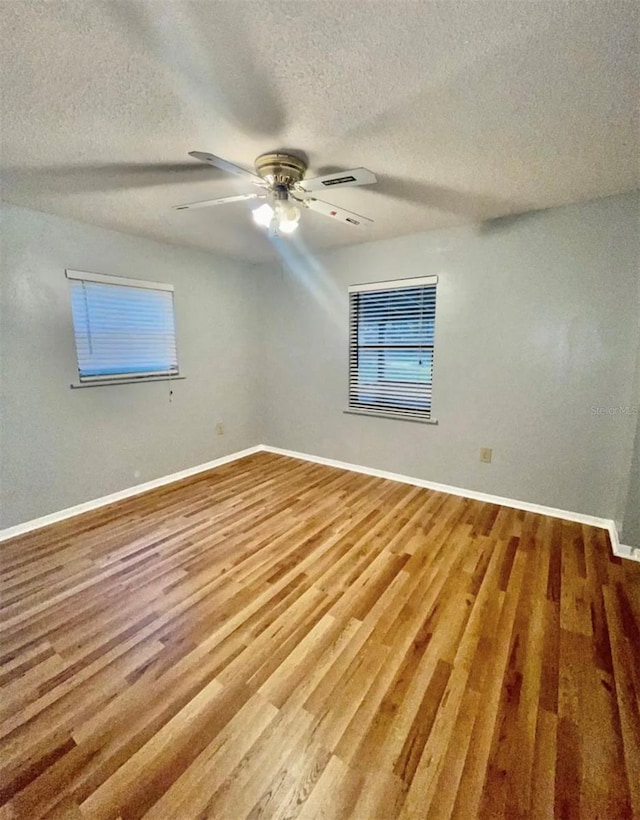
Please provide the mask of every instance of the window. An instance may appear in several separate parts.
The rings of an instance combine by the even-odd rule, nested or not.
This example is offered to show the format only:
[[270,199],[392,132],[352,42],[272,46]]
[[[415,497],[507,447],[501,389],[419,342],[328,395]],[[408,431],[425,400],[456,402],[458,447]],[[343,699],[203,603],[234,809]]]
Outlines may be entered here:
[[350,312],[349,410],[424,420],[431,420],[431,408],[437,276],[353,286],[349,288]]
[[66,274],[70,281],[73,321],[80,383],[121,380],[139,380],[178,375],[178,367],[175,336],[173,286],[133,279],[67,270]]

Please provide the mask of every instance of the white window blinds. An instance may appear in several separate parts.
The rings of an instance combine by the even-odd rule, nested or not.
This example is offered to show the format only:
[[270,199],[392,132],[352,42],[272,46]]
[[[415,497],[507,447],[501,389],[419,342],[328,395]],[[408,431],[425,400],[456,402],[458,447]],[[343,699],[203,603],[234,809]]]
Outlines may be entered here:
[[173,298],[173,286],[160,283],[66,270],[71,284],[71,301],[80,382],[172,376],[178,375]]
[[431,409],[437,276],[353,286],[349,288],[350,310],[349,396],[349,409],[425,419],[431,419]]

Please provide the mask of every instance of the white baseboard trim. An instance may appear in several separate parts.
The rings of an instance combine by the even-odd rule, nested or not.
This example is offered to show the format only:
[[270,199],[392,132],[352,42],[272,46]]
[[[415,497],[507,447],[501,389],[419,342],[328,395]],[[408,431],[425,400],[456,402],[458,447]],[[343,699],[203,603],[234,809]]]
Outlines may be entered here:
[[260,444],[166,476],[156,479],[13,526],[0,531],[0,542],[78,515],[189,477],[258,452],[268,452],[372,476],[391,480],[453,495],[603,528],[608,530],[613,553],[617,556],[640,562],[640,549],[620,544],[617,528],[613,520],[488,494],[351,463],[286,449]]
[[640,548],[622,544],[618,544],[617,548],[614,551],[615,554],[620,557],[635,561],[640,562]]
[[386,479],[408,484],[457,496],[476,500],[593,526],[608,530],[613,553],[618,556],[632,560],[640,561],[640,550],[620,544],[616,526],[613,520],[545,506],[523,501],[493,495],[381,470],[323,457],[266,445],[259,449],[269,452]]
[[609,528],[610,539],[613,553],[617,556],[631,560],[640,562],[640,547],[634,547],[629,545],[621,544],[619,538],[617,526],[615,522],[611,521]]
[[261,444],[256,446],[224,456],[202,464],[168,475],[86,502],[7,528],[0,530],[0,542],[75,516],[160,487],[189,477],[255,453],[264,449]]

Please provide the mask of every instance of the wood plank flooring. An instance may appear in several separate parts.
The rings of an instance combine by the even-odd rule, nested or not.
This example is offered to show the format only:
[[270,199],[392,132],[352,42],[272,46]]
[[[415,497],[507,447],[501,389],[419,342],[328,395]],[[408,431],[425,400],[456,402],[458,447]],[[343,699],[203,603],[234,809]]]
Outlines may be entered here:
[[420,818],[640,818],[640,565],[612,557],[605,531],[262,452],[170,486],[0,544],[2,609],[0,687],[0,818],[212,818],[230,820],[269,818],[401,819]]

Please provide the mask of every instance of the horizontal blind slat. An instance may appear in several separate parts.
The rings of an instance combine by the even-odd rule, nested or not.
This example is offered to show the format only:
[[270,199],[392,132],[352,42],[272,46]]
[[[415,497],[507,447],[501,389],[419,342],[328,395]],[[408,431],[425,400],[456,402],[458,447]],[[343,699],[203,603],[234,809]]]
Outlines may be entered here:
[[349,335],[350,339],[349,362],[349,406],[424,417],[430,416],[431,410],[433,359],[435,337],[436,285],[430,282],[422,285],[393,289],[393,283],[384,283],[384,288],[375,289],[371,285],[365,290],[352,290],[349,295]]
[[114,377],[120,375],[178,374],[173,297],[173,291],[168,289],[154,290],[146,283],[137,288],[131,284],[123,285],[101,281],[85,281],[75,277],[71,282],[72,313],[80,378]]

